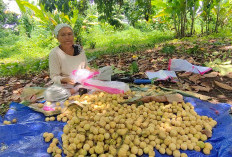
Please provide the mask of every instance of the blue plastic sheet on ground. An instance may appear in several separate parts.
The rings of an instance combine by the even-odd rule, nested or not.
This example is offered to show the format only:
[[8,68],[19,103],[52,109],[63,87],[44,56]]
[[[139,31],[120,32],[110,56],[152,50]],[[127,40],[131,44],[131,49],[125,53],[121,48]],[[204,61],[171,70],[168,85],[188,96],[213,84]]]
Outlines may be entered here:
[[[0,118],[0,157],[48,157],[52,155],[46,153],[49,143],[45,143],[42,136],[44,132],[52,132],[61,142],[62,129],[65,123],[55,121],[47,122],[44,121],[45,117],[43,114],[36,112],[25,106],[21,104],[15,103],[11,103],[9,110],[3,119]],[[195,107],[195,111],[200,115],[205,115],[211,117],[218,122],[217,126],[213,130],[213,135],[208,141],[213,145],[213,149],[210,155],[205,155],[201,152],[191,151],[180,151],[187,153],[191,157],[202,157],[206,156],[213,157],[232,157],[232,119],[230,115],[229,116],[230,105],[225,103],[217,104],[212,104],[208,102],[202,101],[196,98],[186,97],[184,102],[189,102]],[[2,122],[4,120],[11,120],[15,118],[19,121],[15,124],[9,125],[3,125]],[[162,155],[155,149],[156,157],[168,157],[168,155]]]

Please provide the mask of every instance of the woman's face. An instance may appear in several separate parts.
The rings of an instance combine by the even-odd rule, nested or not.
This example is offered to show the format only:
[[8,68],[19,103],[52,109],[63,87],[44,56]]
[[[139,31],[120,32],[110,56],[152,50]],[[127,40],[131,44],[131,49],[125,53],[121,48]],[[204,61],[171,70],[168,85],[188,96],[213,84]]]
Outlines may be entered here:
[[74,40],[73,31],[68,27],[64,27],[59,30],[57,38],[60,44],[60,45],[71,46],[74,44]]

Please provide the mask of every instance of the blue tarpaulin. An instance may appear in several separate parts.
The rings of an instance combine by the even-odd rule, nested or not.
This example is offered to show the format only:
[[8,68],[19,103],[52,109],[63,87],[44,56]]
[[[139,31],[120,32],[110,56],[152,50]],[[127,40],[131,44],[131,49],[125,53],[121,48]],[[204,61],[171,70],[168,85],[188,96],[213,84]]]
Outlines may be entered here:
[[[52,156],[46,152],[48,147],[49,147],[49,143],[44,142],[43,135],[44,132],[51,132],[61,141],[62,130],[65,123],[56,121],[45,122],[45,117],[43,114],[36,112],[25,106],[21,104],[15,103],[11,103],[10,108],[4,118],[0,118],[0,157],[47,157]],[[180,151],[187,153],[191,157],[201,157],[205,156],[214,157],[232,157],[232,119],[229,113],[231,105],[223,103],[217,104],[212,104],[208,102],[202,101],[196,98],[186,97],[184,102],[189,102],[195,107],[195,111],[200,115],[205,115],[213,118],[218,123],[214,129],[213,127],[213,135],[210,139],[206,140],[213,145],[213,149],[210,155],[205,155],[201,152],[191,151]],[[3,120],[11,120],[15,118],[17,119],[17,123],[9,125],[3,125]],[[160,157],[161,155],[157,150],[155,150],[156,156]],[[167,157],[169,155],[162,155]]]

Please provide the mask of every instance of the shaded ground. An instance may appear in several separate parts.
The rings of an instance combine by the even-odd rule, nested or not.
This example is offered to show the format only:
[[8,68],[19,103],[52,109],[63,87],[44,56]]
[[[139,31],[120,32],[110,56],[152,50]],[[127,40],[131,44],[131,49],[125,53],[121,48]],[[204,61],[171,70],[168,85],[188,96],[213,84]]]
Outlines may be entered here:
[[[168,43],[164,43],[157,45],[152,49],[140,52],[129,53],[129,52],[122,53],[115,55],[105,55],[90,62],[91,65],[95,67],[102,67],[108,65],[114,66],[117,72],[118,72],[117,77],[123,77],[132,74],[132,77],[137,78],[146,78],[144,72],[149,70],[152,71],[165,70],[168,66],[168,60],[174,58],[185,59],[189,61],[190,63],[198,65],[203,65],[207,62],[207,65],[221,72],[210,71],[208,75],[187,74],[183,72],[178,72],[177,75],[179,79],[179,83],[164,82],[159,81],[154,83],[156,85],[176,89],[195,92],[212,97],[211,101],[215,103],[220,102],[224,102],[232,104],[232,90],[223,88],[225,86],[219,86],[214,82],[217,81],[226,85],[232,88],[232,73],[226,72],[229,74],[222,76],[226,70],[232,71],[231,65],[232,57],[232,39],[226,38],[218,38],[216,39],[189,41],[183,41],[175,40]],[[19,102],[20,93],[25,86],[35,86],[46,87],[50,85],[50,81],[47,70],[40,73],[42,74],[34,75],[30,75],[18,77],[6,77],[0,78],[0,114],[2,115],[7,111],[9,102],[14,101]],[[133,61],[136,65],[131,65]],[[226,69],[220,69],[221,67]]]

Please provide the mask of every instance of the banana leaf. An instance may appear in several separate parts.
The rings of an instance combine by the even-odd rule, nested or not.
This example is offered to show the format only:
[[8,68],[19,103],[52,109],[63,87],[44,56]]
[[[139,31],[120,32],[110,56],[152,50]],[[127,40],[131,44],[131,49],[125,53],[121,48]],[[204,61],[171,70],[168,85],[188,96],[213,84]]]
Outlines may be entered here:
[[171,91],[181,94],[184,96],[188,96],[198,98],[202,100],[203,100],[207,101],[213,99],[211,97],[196,93],[188,91],[184,91],[180,90],[172,89],[161,87],[160,87],[162,90]]

